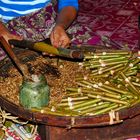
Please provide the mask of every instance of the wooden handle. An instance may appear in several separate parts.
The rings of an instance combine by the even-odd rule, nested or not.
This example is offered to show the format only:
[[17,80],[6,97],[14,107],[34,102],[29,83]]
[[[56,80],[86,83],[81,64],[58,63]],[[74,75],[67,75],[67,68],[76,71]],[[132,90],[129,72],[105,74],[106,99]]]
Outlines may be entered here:
[[27,66],[23,64],[21,64],[20,60],[19,60],[13,51],[11,45],[9,45],[5,39],[1,36],[0,39],[0,41],[6,51],[9,55],[12,60],[13,60],[17,67],[20,71],[24,77],[27,77],[28,73],[29,74]]

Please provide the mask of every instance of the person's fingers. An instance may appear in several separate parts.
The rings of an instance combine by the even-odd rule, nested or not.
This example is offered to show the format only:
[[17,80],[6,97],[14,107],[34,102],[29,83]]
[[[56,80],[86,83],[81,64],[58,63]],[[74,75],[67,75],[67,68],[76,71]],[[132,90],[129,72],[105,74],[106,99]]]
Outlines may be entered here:
[[65,43],[64,41],[64,46],[66,47],[70,47],[69,46],[71,42],[71,41],[68,37],[68,39]]
[[53,30],[50,36],[51,42],[51,44],[55,47],[67,47],[70,43],[71,42],[69,38],[64,30],[65,29],[63,29],[58,26],[56,26]]
[[53,33],[52,31],[51,38],[51,43],[54,47],[58,47],[58,40],[57,42],[58,38],[57,36],[54,31]]
[[58,47],[63,47],[63,40],[59,40]]
[[68,48],[70,44],[70,42],[66,42],[64,45],[65,48]]
[[63,36],[61,43],[61,47],[63,47],[67,48],[69,46],[70,42],[71,42],[69,38],[65,36],[64,38]]
[[54,39],[54,33],[53,30],[50,36],[50,40],[52,45],[53,45]]
[[59,38],[60,35],[56,29],[54,27],[54,29],[51,34],[50,39],[51,39],[51,43],[54,47],[58,47],[58,43],[60,43],[58,41],[60,37]]
[[52,45],[57,48],[59,47],[59,44],[60,40],[58,35],[55,35],[53,44]]

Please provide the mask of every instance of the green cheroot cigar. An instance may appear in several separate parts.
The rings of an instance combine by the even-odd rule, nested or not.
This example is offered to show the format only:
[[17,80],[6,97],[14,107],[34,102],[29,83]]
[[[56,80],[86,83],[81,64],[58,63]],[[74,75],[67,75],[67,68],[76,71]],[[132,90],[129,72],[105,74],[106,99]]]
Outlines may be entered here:
[[[76,88],[69,88],[68,90],[72,92],[74,92],[75,95],[75,91],[79,92],[79,94],[86,95],[90,93],[90,94],[99,95],[111,97],[119,99],[121,98],[121,95],[119,94],[113,94],[106,92],[98,91],[94,91],[91,89],[80,88],[80,90],[79,90]],[[70,95],[69,93],[68,95]]]
[[119,105],[117,104],[111,104],[110,106],[101,110],[94,112],[93,111],[93,115],[97,115],[106,113],[117,108],[118,108]]
[[111,90],[110,90],[103,88],[100,86],[99,86],[98,82],[97,84],[93,84],[90,82],[86,81],[82,81],[83,83],[96,89],[98,89],[107,93],[108,93],[112,94],[117,95],[117,93]]
[[128,58],[124,57],[115,57],[115,58],[101,59],[96,59],[98,60],[94,59],[96,60],[92,59],[94,60],[91,59],[90,61],[84,62],[84,64],[88,63],[91,64],[104,63],[102,62],[106,63],[117,62],[119,61],[128,60]]
[[88,97],[93,98],[102,99],[104,101],[108,101],[121,104],[129,105],[129,103],[125,101],[120,100],[112,98],[100,96],[98,94],[97,96],[95,95],[88,94]]
[[140,93],[131,82],[125,75],[123,72],[120,72],[120,74],[124,80],[126,84],[127,83],[131,88],[131,89],[133,92],[134,93],[138,95],[140,95]]
[[116,50],[113,52],[96,52],[96,55],[112,55],[110,56],[115,55],[127,55],[131,53],[131,52],[120,50]]
[[131,105],[132,106],[136,105],[140,103],[140,99],[136,99],[138,100],[132,100]]
[[82,110],[86,110],[90,108],[94,108],[94,107],[98,105],[96,104],[92,104],[90,105],[89,105],[77,108],[78,109],[73,109],[73,111],[77,111],[81,113]]
[[[57,107],[68,107],[69,106],[68,102],[63,102],[65,103],[61,103],[57,104]],[[78,101],[76,102],[72,102],[72,106],[73,105],[79,104],[84,102],[86,101]]]
[[106,59],[110,58],[114,58],[112,57],[116,58],[115,57],[117,58],[121,56],[119,55],[114,54],[116,55],[99,55],[93,54],[95,55],[85,55],[84,60],[84,61],[92,59],[97,59],[98,58],[105,59],[108,58]]
[[138,71],[136,70],[132,70],[134,71],[128,71],[124,74],[127,76],[132,76],[136,75]]
[[125,105],[122,105],[120,106],[115,109],[114,110],[114,111],[118,111],[129,107]]
[[[119,70],[122,69],[123,69],[124,64],[119,64],[117,65],[113,66],[115,65],[108,67],[102,68],[98,70],[92,70],[92,74],[90,75],[94,76],[95,75],[96,76],[98,74],[102,74],[106,72],[107,72],[111,73],[112,69],[114,72],[112,73],[114,73]],[[118,68],[119,68],[119,69],[118,70]]]
[[67,92],[66,95],[66,97],[70,97],[74,98],[75,97],[82,96],[83,94],[84,93],[76,92]]
[[[121,54],[119,56],[119,54],[105,55],[99,55],[96,53],[97,54],[86,55],[85,53],[84,61],[91,60],[101,59],[105,59],[118,58],[123,56],[125,55]],[[130,58],[131,56],[132,55],[128,54],[124,56],[127,58]]]
[[87,115],[93,112],[93,111],[97,111],[101,109],[103,109],[109,107],[109,105],[112,103],[105,102],[100,105],[97,105],[94,107],[84,110],[80,111],[81,115]]
[[134,58],[134,61],[127,64],[127,65],[122,72],[124,73],[129,70],[129,69],[133,67],[140,62],[140,58],[136,58],[135,60]]
[[139,87],[140,87],[140,83],[134,82],[132,82],[133,85]]
[[128,94],[128,91],[123,90],[119,89],[116,87],[115,88],[109,85],[102,84],[101,87],[114,91],[118,93],[124,94]]
[[95,91],[89,90],[91,91],[87,90],[83,90],[82,93],[85,94],[83,93],[89,94],[98,95],[110,97],[120,99],[121,97],[121,95],[119,94],[112,94],[107,92],[99,91]]
[[127,63],[128,63],[128,60],[121,60],[123,61],[115,62],[103,63],[90,66],[90,69],[92,69],[100,67],[104,67],[118,64]]
[[46,107],[41,108],[43,109],[32,108],[31,110],[34,112],[38,112],[49,115],[62,116],[79,116],[80,114],[81,113],[72,111],[60,110],[51,110],[53,109]]
[[69,97],[65,99],[63,99],[62,98],[61,103],[64,102],[74,101],[72,102],[76,101],[87,100],[89,98],[87,96],[84,96],[80,97],[72,97],[74,98]]
[[86,106],[89,105],[94,104],[101,101],[101,99],[96,99],[90,100],[90,99],[82,103],[80,103],[76,105],[72,106],[72,108],[68,107],[65,108],[65,110],[66,110],[73,109],[71,110],[81,108]]

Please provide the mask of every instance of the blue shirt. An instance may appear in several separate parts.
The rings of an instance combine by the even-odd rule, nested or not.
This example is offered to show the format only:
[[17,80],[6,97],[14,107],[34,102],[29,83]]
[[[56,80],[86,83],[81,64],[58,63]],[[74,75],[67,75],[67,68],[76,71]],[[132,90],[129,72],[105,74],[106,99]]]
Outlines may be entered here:
[[[0,0],[0,18],[2,18],[5,22],[14,18],[17,17],[25,15],[38,10],[44,7],[50,3],[52,1],[50,0]],[[58,5],[58,7],[59,11],[66,6],[72,6],[76,8],[77,10],[78,8],[78,0],[59,0]]]

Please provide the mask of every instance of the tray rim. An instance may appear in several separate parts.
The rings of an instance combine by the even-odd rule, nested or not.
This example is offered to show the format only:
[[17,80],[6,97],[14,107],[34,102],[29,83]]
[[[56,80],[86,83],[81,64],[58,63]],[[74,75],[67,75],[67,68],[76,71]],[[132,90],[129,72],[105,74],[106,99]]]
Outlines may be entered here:
[[[13,103],[0,95],[0,104],[1,108],[10,113],[19,117],[19,118],[38,123],[43,124],[50,126],[65,127],[69,128],[74,127],[96,127],[103,126],[114,125],[122,122],[128,119],[131,119],[136,116],[140,115],[140,104],[135,105],[132,107],[118,111],[117,111],[119,115],[119,120],[121,121],[115,122],[114,120],[114,123],[110,124],[110,118],[109,113],[104,114],[100,115],[92,116],[75,116],[77,117],[69,116],[57,116],[43,113],[31,111],[31,110],[23,108],[22,106],[19,106]],[[72,124],[72,120],[74,119],[74,124]]]

